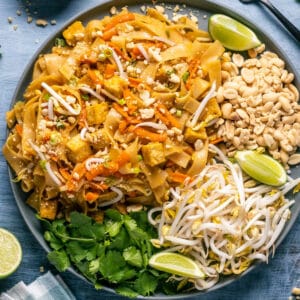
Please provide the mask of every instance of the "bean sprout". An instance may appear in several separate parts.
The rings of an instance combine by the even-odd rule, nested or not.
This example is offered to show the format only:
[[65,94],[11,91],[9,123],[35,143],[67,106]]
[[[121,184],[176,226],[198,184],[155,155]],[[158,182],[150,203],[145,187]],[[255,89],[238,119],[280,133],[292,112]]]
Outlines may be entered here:
[[207,278],[193,280],[196,288],[200,290],[208,288],[216,284],[221,274],[239,274],[248,268],[253,260],[268,261],[268,257],[283,229],[290,215],[290,207],[294,202],[294,200],[289,201],[283,196],[299,183],[299,179],[288,178],[288,182],[282,187],[276,188],[257,183],[254,188],[244,188],[245,183],[249,178],[243,175],[241,168],[236,164],[232,163],[216,146],[209,145],[210,152],[215,153],[215,158],[210,161],[199,175],[195,176],[192,180],[185,182],[181,188],[171,188],[169,201],[164,203],[162,209],[154,209],[150,210],[148,217],[150,223],[157,227],[159,239],[152,242],[156,245],[162,247],[167,244],[176,251],[189,255],[201,267]]

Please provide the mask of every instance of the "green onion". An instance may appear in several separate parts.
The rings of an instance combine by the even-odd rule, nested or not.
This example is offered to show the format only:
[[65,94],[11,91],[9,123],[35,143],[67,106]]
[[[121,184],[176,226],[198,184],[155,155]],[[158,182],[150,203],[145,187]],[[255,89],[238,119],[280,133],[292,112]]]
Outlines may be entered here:
[[182,115],[182,111],[180,110],[176,110],[176,115],[177,117],[181,117]]
[[119,98],[118,103],[123,106],[124,105],[126,104],[126,100],[123,98],[121,99],[120,100]]
[[39,164],[43,170],[46,170],[46,165],[47,161],[45,160],[41,160],[40,159]]
[[66,42],[65,39],[61,38],[56,38],[55,41],[55,46],[60,47],[65,47],[66,46]]
[[185,84],[186,83],[190,75],[190,74],[187,70],[184,74],[183,72],[182,79]]
[[65,126],[64,122],[59,120],[58,122],[57,120],[56,127],[56,128],[60,129],[64,129],[65,127]]
[[81,95],[82,99],[86,101],[88,101],[90,98],[88,94],[83,94],[85,95]]
[[137,155],[138,161],[142,161],[143,160],[143,156],[139,154]]
[[49,93],[46,93],[43,98],[44,100],[48,101],[51,96]]

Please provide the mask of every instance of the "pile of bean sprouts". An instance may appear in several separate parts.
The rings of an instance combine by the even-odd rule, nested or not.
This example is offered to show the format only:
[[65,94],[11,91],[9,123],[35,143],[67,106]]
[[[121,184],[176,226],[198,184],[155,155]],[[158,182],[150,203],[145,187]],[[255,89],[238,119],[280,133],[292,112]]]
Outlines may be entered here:
[[[220,275],[239,274],[246,270],[253,260],[268,261],[269,253],[275,250],[275,243],[291,214],[289,207],[296,201],[285,199],[284,195],[299,183],[300,179],[294,180],[290,177],[284,186],[278,188],[256,183],[244,174],[239,166],[229,161],[225,155],[215,146],[210,145],[208,149],[216,155],[199,175],[189,181],[185,182],[184,186],[171,189],[170,201],[164,203],[163,207],[157,207],[150,210],[148,216],[149,222],[158,228],[158,240],[152,240],[154,245],[162,248],[166,247],[164,251],[180,252],[189,256],[195,260],[206,275],[205,279],[190,279],[198,290],[206,289],[217,283]],[[184,279],[175,275],[171,277],[176,280]]]

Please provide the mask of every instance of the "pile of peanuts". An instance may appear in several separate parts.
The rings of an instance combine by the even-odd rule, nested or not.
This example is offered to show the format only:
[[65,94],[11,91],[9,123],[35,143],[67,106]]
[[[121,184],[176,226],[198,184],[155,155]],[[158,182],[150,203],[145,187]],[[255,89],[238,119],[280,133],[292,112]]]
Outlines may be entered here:
[[217,92],[217,100],[221,108],[223,116],[215,125],[218,137],[223,139],[225,145],[224,149],[229,157],[234,155],[236,150],[253,149],[261,147],[265,148],[274,158],[282,162],[284,166],[288,169],[288,165],[292,165],[300,163],[300,154],[295,153],[300,144],[300,117],[299,92],[293,83],[294,75],[286,70],[284,61],[278,57],[274,52],[266,51],[264,44],[248,52],[251,58],[245,59],[241,54],[226,52],[222,58],[222,85]]

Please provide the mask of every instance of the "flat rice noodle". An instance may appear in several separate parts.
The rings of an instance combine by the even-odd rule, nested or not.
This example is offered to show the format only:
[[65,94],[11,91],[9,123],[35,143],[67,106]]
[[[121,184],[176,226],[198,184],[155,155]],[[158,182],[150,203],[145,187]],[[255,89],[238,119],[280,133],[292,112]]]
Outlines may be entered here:
[[86,43],[83,42],[77,43],[64,63],[59,69],[59,72],[69,81],[74,74],[77,68],[79,67],[81,59],[85,54],[89,52],[90,48]]
[[206,65],[212,61],[214,61],[220,59],[223,54],[225,50],[225,49],[222,45],[218,40],[217,40],[210,44],[210,45],[206,51],[205,51],[201,57],[201,65],[204,70],[208,70],[208,66]]
[[217,60],[213,60],[206,63],[206,67],[209,75],[209,78],[211,85],[215,80],[216,84],[216,89],[217,89],[221,86],[222,82],[221,67],[221,60],[219,59]]
[[131,32],[122,34],[122,35],[126,40],[127,42],[131,42],[137,40],[152,40],[152,36],[148,33],[143,31],[133,31]]
[[38,106],[38,102],[28,102],[25,104],[24,111],[23,125],[22,136],[22,148],[23,156],[28,159],[31,159],[33,154],[34,156],[36,153],[32,148],[28,141],[32,141],[33,142],[35,141],[36,133],[37,120]]
[[197,78],[193,79],[193,83],[191,89],[191,93],[194,98],[197,99],[205,92],[209,89],[211,83],[199,77],[195,77]]
[[174,107],[174,102],[176,98],[176,93],[174,92],[164,92],[166,93],[160,92],[153,92],[152,95],[156,100],[157,101],[162,103],[169,108]]
[[145,69],[143,71],[140,76],[143,81],[145,81],[149,78],[155,79],[155,76],[157,71],[158,65],[155,63],[149,63]]
[[184,57],[190,57],[192,53],[191,51],[192,47],[192,43],[188,42],[185,42],[185,43],[177,45],[174,46],[169,48],[162,52],[161,51],[162,62],[170,60],[177,59]]
[[86,36],[88,41],[90,41],[94,39],[93,34],[94,34],[99,31],[101,31],[105,28],[104,27],[102,20],[95,19],[88,22],[88,23],[85,28],[85,36]]
[[25,159],[22,154],[16,146],[20,144],[20,137],[17,136],[19,135],[11,134],[7,139],[7,140],[2,149],[2,152],[5,158],[8,162],[11,167],[17,175],[27,166],[30,161],[30,160]]
[[184,43],[185,42],[189,41],[189,39],[188,39],[184,36],[175,28],[171,28],[167,29],[168,31],[168,39],[172,41],[176,44]]
[[25,101],[26,100],[28,100],[35,96],[36,96],[36,90],[41,90],[41,83],[44,82],[48,84],[50,86],[52,86],[56,84],[62,84],[65,82],[64,81],[60,75],[54,74],[50,74],[52,75],[43,75],[37,78],[30,83],[24,94]]
[[215,97],[209,100],[200,117],[200,120],[206,123],[208,123],[213,120],[221,116],[222,115],[219,104],[218,103]]
[[155,201],[154,195],[152,193],[151,195],[147,195],[134,197],[130,197],[125,200],[129,203],[139,204],[148,205],[153,205]]
[[183,109],[192,114],[195,113],[195,112],[200,104],[200,102],[194,98],[190,96],[191,97],[188,97],[183,107]]
[[191,159],[191,156],[185,152],[183,151],[179,153],[175,153],[171,155],[170,154],[168,158],[174,163],[179,166],[183,168],[186,168]]
[[162,14],[155,9],[150,7],[148,7],[147,10],[147,16],[151,17],[160,21],[167,24],[170,24],[170,21]]
[[141,28],[142,29],[151,33],[156,36],[159,36],[164,38],[168,38],[166,32],[167,26],[165,23],[158,20],[154,18],[148,16],[137,14],[135,14],[135,21],[132,21],[131,24],[132,26]]
[[56,74],[60,75],[59,70],[59,68],[63,65],[66,60],[66,58],[62,56],[58,55],[54,53],[48,53],[50,54],[45,54],[43,57],[45,63],[45,67],[48,75],[52,74]]
[[208,152],[208,140],[206,140],[204,145],[202,149],[198,151],[195,151],[192,156],[192,164],[187,173],[190,176],[195,176],[199,174],[207,164]]
[[169,186],[166,180],[164,183],[164,184],[154,189],[153,188],[153,193],[157,202],[160,204],[161,204],[166,201],[168,196]]
[[162,185],[163,185],[166,180],[168,176],[167,172],[159,168],[152,168],[151,171],[151,175],[147,176],[148,181],[151,188],[154,189]]
[[201,57],[207,50],[211,45],[213,43],[209,42],[201,42],[197,40],[193,41],[191,52],[192,52],[192,57]]

